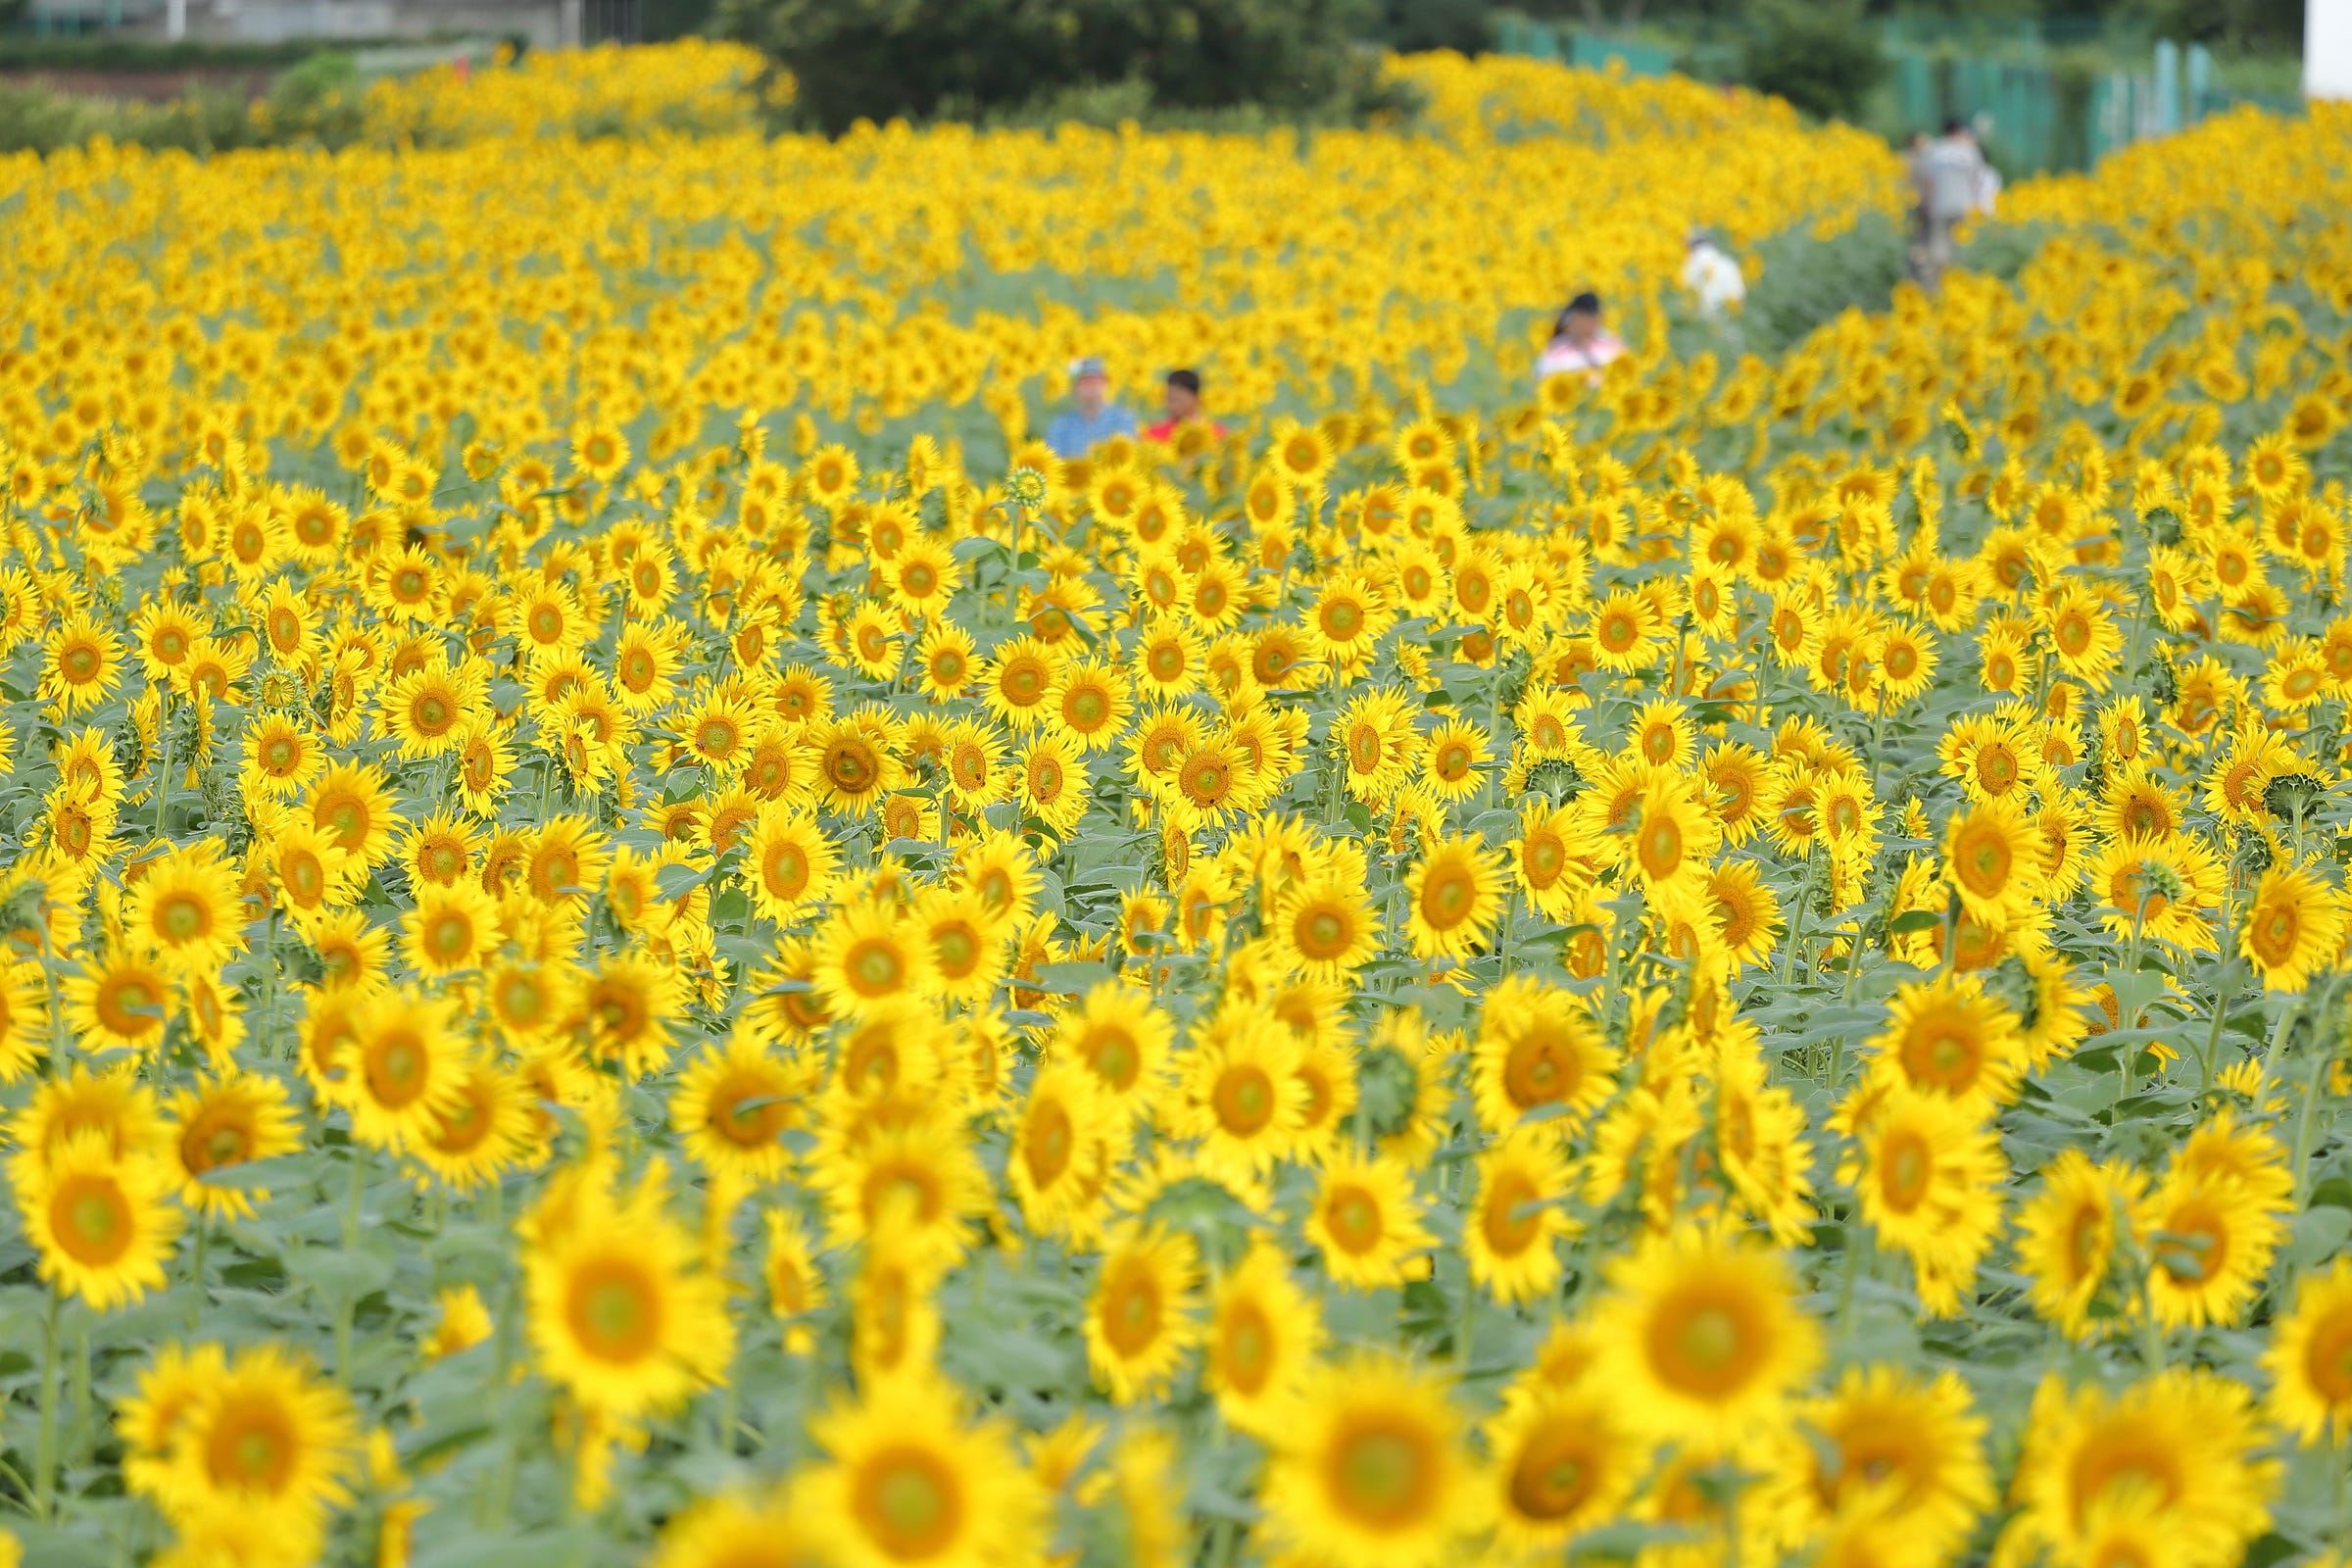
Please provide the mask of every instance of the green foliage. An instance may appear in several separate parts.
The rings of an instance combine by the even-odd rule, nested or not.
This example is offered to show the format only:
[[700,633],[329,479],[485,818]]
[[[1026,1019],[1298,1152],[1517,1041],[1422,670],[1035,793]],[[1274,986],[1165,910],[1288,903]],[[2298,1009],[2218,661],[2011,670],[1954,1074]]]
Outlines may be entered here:
[[1761,353],[1779,353],[1846,310],[1885,311],[1907,267],[1907,240],[1896,222],[1873,213],[1833,237],[1820,238],[1805,224],[1767,239],[1757,247],[1762,274],[1753,282],[1740,319],[1748,346]]
[[1378,93],[1376,58],[1354,43],[1367,19],[1361,0],[1199,0],[1175,7],[1149,0],[720,0],[715,25],[765,50],[797,80],[796,112],[826,132],[839,132],[859,119],[978,117],[1023,110],[1065,93],[1141,82],[1154,110],[1223,110],[1253,104],[1282,115],[1330,113],[1335,105],[1360,115],[1392,107]]
[[0,152],[51,152],[102,136],[119,143],[177,149],[198,155],[259,146],[311,144],[339,147],[363,138],[366,128],[364,85],[349,53],[316,52],[274,78],[267,95],[257,102],[229,88],[197,86],[161,105],[77,96],[37,84],[0,84]]
[[1866,21],[1859,0],[1758,0],[1752,9],[1750,33],[1742,61],[1742,77],[1749,85],[1785,98],[1802,112],[1824,119],[1855,119],[1869,93],[1886,74],[1886,63],[1879,45],[1877,29]]

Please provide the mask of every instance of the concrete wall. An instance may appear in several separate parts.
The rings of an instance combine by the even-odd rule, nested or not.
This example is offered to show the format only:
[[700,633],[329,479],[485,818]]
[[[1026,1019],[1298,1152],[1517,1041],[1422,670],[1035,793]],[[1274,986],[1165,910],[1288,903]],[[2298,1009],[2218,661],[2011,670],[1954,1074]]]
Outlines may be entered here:
[[299,38],[355,38],[422,37],[438,34],[523,35],[533,48],[558,48],[581,42],[583,0],[179,0],[159,5],[149,1],[126,8],[124,32],[154,39],[172,35],[175,21],[183,37],[213,40],[276,41]]
[[2304,91],[2307,98],[2352,99],[2352,0],[2306,0],[2306,34],[2304,56]]

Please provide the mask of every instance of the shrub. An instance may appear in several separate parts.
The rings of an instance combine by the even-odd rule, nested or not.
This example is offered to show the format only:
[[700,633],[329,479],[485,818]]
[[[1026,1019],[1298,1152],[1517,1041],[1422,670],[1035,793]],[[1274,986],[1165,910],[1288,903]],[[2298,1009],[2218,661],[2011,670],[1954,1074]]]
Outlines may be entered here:
[[1359,0],[1200,0],[1178,8],[1142,0],[721,0],[717,27],[762,48],[795,77],[798,117],[830,133],[860,119],[979,117],[1048,100],[1071,90],[1141,81],[1155,108],[1211,111],[1255,103],[1280,113],[1361,103],[1372,96],[1378,64],[1351,45],[1364,15]]

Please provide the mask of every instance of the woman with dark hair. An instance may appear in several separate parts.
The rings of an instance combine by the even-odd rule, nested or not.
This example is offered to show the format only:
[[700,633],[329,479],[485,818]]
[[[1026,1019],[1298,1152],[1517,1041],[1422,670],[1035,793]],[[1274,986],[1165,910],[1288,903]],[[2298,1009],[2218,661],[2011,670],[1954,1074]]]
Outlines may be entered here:
[[1553,332],[1539,360],[1536,374],[1539,385],[1555,374],[1585,373],[1592,384],[1598,385],[1603,368],[1626,353],[1624,342],[1601,326],[1601,306],[1597,295],[1587,290],[1574,297],[1556,318]]

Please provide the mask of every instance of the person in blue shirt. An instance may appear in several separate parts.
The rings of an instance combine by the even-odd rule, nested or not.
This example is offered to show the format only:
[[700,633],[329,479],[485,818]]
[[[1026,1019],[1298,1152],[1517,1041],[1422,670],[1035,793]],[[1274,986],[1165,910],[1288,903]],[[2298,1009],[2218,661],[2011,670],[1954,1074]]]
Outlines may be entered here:
[[1062,459],[1082,458],[1097,445],[1115,435],[1136,436],[1137,422],[1129,412],[1109,400],[1108,376],[1102,358],[1091,356],[1076,361],[1072,367],[1074,408],[1057,416],[1049,426],[1045,441]]

